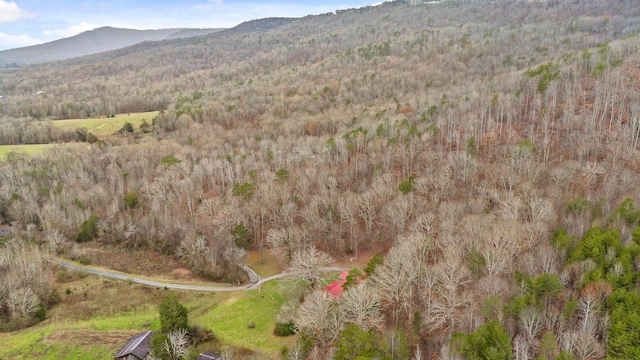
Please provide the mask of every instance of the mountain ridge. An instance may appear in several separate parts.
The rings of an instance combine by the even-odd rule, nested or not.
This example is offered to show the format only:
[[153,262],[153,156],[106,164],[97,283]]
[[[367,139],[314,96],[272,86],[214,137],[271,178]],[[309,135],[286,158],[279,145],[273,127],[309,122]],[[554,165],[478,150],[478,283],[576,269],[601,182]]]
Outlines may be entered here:
[[74,36],[37,45],[0,51],[0,67],[16,67],[59,60],[63,60],[115,50],[138,44],[147,41],[159,41],[169,39],[177,39],[211,34],[225,29],[188,29],[184,28],[149,30],[128,29],[106,26],[84,32]]

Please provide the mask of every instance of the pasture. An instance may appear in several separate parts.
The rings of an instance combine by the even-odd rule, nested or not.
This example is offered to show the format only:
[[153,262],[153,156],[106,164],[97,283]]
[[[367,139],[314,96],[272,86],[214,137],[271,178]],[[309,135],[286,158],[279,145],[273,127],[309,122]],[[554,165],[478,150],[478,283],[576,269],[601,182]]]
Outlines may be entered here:
[[98,137],[111,135],[119,131],[125,123],[132,123],[134,130],[138,130],[143,121],[146,121],[150,126],[152,122],[152,119],[158,115],[159,111],[151,111],[151,112],[120,114],[110,117],[91,118],[81,119],[70,119],[53,121],[54,126],[67,130],[73,130],[84,127],[91,133]]
[[63,144],[35,144],[13,145],[0,145],[0,159],[7,159],[7,156],[11,154],[23,154],[28,156],[37,155],[42,153],[47,150],[53,149],[55,147],[88,147],[89,145],[85,143],[67,143]]

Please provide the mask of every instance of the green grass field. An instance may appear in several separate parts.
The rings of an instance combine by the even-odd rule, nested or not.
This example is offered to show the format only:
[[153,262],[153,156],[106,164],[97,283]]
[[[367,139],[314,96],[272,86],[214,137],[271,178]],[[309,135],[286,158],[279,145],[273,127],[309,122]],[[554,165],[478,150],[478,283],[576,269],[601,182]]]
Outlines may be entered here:
[[[118,132],[127,121],[132,124],[135,132],[145,120],[150,126],[153,118],[157,116],[158,110],[153,112],[122,114],[117,115],[112,118],[98,118],[61,120],[53,121],[54,126],[68,130],[74,130],[78,128],[84,127],[95,136],[100,137],[112,135]],[[36,144],[14,145],[0,145],[0,159],[6,159],[8,153],[15,152],[31,156],[39,154],[56,146],[89,146],[85,143],[70,143],[68,144]]]
[[135,131],[139,128],[144,119],[148,124],[152,124],[152,119],[158,115],[159,111],[153,111],[151,112],[123,114],[116,115],[112,118],[96,118],[59,120],[53,121],[53,125],[67,130],[74,130],[83,127],[85,128],[94,135],[99,137],[102,136],[112,135],[122,128],[123,125],[128,122],[132,124]]
[[82,147],[83,146],[87,147],[89,145],[85,143],[69,143],[67,144],[36,144],[14,145],[0,145],[0,159],[6,159],[8,153],[14,152],[31,156],[39,154],[49,149],[59,146],[63,147],[68,146]]
[[4,159],[9,153],[14,152],[30,155],[38,154],[42,152],[47,149],[53,148],[57,144],[31,144],[27,145],[0,145],[0,157]]
[[272,282],[264,285],[260,291],[256,290],[223,294],[218,295],[215,305],[208,305],[194,311],[194,319],[201,323],[215,334],[222,341],[237,347],[247,348],[257,352],[274,356],[284,347],[291,347],[295,341],[295,337],[277,337],[272,334],[276,323],[276,317],[284,300],[283,296],[280,292],[277,282]]

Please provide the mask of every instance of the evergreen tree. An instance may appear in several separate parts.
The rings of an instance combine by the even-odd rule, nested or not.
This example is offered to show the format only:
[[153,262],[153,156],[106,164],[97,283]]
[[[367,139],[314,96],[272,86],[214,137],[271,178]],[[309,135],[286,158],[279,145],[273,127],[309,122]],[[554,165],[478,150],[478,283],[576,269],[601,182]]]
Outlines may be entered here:
[[188,327],[188,309],[180,303],[178,297],[173,293],[172,293],[162,301],[159,306],[159,314],[162,333],[167,333],[173,330],[184,329]]

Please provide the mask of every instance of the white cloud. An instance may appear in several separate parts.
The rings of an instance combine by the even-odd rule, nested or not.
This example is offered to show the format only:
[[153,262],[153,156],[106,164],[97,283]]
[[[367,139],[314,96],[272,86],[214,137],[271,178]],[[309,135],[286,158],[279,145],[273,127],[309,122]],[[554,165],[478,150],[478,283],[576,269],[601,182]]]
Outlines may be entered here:
[[224,5],[223,0],[209,0],[209,2],[214,3],[214,4],[219,6]]
[[11,35],[0,32],[0,50],[10,49],[40,44],[42,41],[32,38],[26,35]]
[[25,11],[19,8],[15,2],[8,2],[4,0],[0,0],[0,23],[4,23],[13,22],[17,21],[21,19],[31,17],[32,15]]

